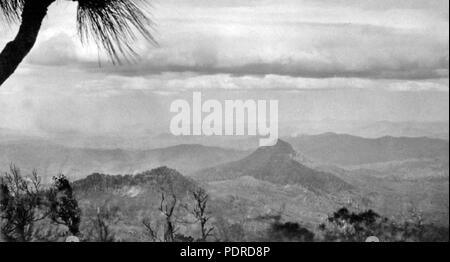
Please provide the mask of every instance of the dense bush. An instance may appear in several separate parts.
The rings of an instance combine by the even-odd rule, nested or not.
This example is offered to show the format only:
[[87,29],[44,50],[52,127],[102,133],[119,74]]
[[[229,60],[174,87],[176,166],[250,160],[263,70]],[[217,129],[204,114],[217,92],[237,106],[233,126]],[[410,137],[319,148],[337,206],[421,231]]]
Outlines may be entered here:
[[0,178],[0,205],[1,233],[4,239],[8,241],[16,241],[25,242],[33,240],[34,227],[35,223],[46,218],[48,214],[48,210],[46,208],[45,193],[41,186],[41,182],[35,171],[29,179],[22,177],[19,169],[15,166],[11,165],[9,173],[6,173],[4,177]]
[[289,222],[284,223],[278,222],[274,222],[270,227],[268,234],[270,241],[279,242],[310,242],[314,241],[314,237],[315,237],[314,233],[297,223]]
[[81,211],[82,210],[78,207],[78,203],[74,196],[72,187],[70,183],[67,178],[63,175],[58,176],[54,177],[54,186],[50,189],[48,194],[49,198],[50,212],[50,217],[54,223],[63,225],[67,226],[71,234],[75,236],[80,233]]
[[60,228],[61,225],[65,226],[68,232],[76,236],[79,232],[80,217],[81,211],[76,200],[73,195],[73,191],[70,182],[62,175],[54,178],[54,184],[49,188],[44,188],[41,184],[41,180],[36,171],[33,171],[31,176],[25,178],[16,166],[11,165],[10,171],[0,178],[0,232],[2,240],[11,241],[21,241],[19,242],[54,240],[62,234]]
[[347,208],[342,208],[329,217],[326,222],[320,225],[319,228],[322,233],[321,240],[326,241],[353,242],[360,242],[365,241],[368,237],[375,236],[383,242],[434,242],[443,241],[448,242],[449,234],[448,228],[441,227],[431,224],[427,224],[421,219],[411,219],[407,221],[399,223],[383,217],[371,210],[359,213],[350,212]]

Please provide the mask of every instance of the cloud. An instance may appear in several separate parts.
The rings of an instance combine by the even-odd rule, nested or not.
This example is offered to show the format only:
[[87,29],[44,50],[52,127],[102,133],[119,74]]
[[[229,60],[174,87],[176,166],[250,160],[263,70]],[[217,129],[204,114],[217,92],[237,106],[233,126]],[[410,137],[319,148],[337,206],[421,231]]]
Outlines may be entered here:
[[[254,75],[258,76],[273,75],[307,78],[352,78],[377,79],[422,80],[449,77],[448,28],[448,1],[400,0],[363,1],[347,0],[332,1],[328,0],[287,0],[282,3],[272,0],[237,1],[233,0],[196,0],[190,1],[170,0],[156,3],[152,10],[154,19],[158,25],[156,35],[161,47],[155,48],[138,40],[135,44],[141,56],[137,64],[113,67],[107,63],[104,54],[98,53],[94,45],[81,46],[76,36],[75,5],[71,4],[53,5],[45,22],[39,40],[27,63],[49,66],[69,65],[85,69],[86,73],[101,72],[125,76],[145,76],[171,72],[178,73],[190,72],[203,75],[228,74],[237,76]],[[98,68],[100,58],[103,67]]]
[[[394,0],[367,1],[345,0],[287,0],[282,3],[272,0],[239,1],[235,0],[195,0],[191,1],[170,0],[154,3],[153,16],[158,25],[157,37],[161,47],[155,48],[139,41],[135,42],[142,56],[137,63],[114,66],[104,62],[105,58],[91,45],[82,46],[77,39],[75,21],[75,4],[60,4],[52,6],[36,46],[25,62],[30,65],[59,67],[65,66],[67,70],[81,70],[79,85],[92,91],[96,88],[105,92],[121,92],[138,89],[150,78],[158,79],[151,86],[159,84],[160,79],[172,75],[174,83],[188,75],[219,82],[218,86],[229,86],[246,89],[239,80],[222,83],[218,79],[241,79],[248,77],[260,85],[259,79],[267,79],[277,75],[281,79],[316,79],[323,83],[335,84],[334,79],[348,79],[349,84],[360,78],[370,88],[376,85],[368,84],[379,80],[380,89],[386,81],[405,83],[406,89],[411,82],[433,89],[430,85],[423,85],[436,79],[448,79],[449,74],[448,29],[448,11],[444,8],[449,1]],[[108,74],[107,81],[95,78]],[[19,77],[26,75],[22,65]],[[256,86],[247,80],[246,86]],[[206,85],[206,81],[200,81],[199,85]],[[102,62],[99,68],[99,57]],[[83,81],[91,78],[95,80]]]
[[35,48],[32,51],[27,59],[27,62],[38,65],[50,65],[54,66],[69,65],[78,63],[77,46],[72,38],[68,35],[64,33],[59,33],[43,41],[39,42]]
[[[382,10],[397,9],[408,9],[431,10],[436,11],[448,12],[448,8],[449,2],[446,0],[436,0],[432,1],[418,0],[367,0],[363,1],[357,0],[307,0],[303,2],[312,2],[319,3],[323,5],[342,6],[350,6],[368,9]],[[447,7],[447,10],[444,8]]]
[[[138,64],[121,67],[106,66],[102,69],[114,74],[132,76],[141,76],[158,74],[166,72],[190,72],[202,74],[263,75],[277,74],[285,76],[315,78],[331,78],[338,77],[380,79],[431,79],[448,77],[448,41],[427,32],[404,30],[366,25],[296,23],[298,24],[264,26],[256,25],[230,25],[226,24],[210,25],[209,29],[203,26],[192,30],[171,32],[164,38],[160,49],[148,49]],[[91,61],[91,66],[85,65],[89,70],[97,64]]]
[[168,95],[177,95],[184,92],[200,90],[205,91],[223,90],[224,91],[274,91],[299,92],[325,90],[365,90],[404,91],[430,91],[449,92],[449,84],[448,79],[418,80],[402,80],[388,79],[382,80],[376,79],[350,78],[339,77],[333,78],[305,78],[277,75],[254,76],[250,75],[238,76],[227,74],[218,74],[212,75],[185,73],[161,73],[163,74],[144,77],[140,76],[122,76],[112,75],[106,76],[100,80],[86,81],[76,89],[79,95],[94,96],[113,96],[122,94],[138,92]]
[[[166,0],[155,2],[152,12],[157,28],[155,35],[161,45],[156,48],[137,39],[135,44],[141,57],[136,63],[113,67],[106,62],[107,58],[92,45],[81,45],[76,32],[76,3],[72,1],[61,1],[52,6],[32,53],[0,90],[0,125],[22,130],[49,133],[70,131],[96,133],[120,132],[124,134],[129,130],[151,130],[158,125],[166,132],[171,115],[167,108],[173,100],[181,98],[192,99],[192,90],[200,90],[210,99],[278,99],[280,103],[280,115],[286,121],[296,121],[333,118],[338,119],[412,121],[448,120],[449,65],[449,21],[447,0],[282,0]],[[0,24],[0,44],[4,44],[13,38],[18,27],[7,28]]]
[[202,91],[206,99],[215,99],[221,101],[228,99],[276,99],[280,101],[280,116],[286,121],[296,121],[331,118],[336,119],[386,120],[399,121],[411,120],[416,121],[443,120],[448,119],[448,79],[428,80],[390,80],[351,78],[304,78],[276,75],[254,76],[237,76],[226,74],[209,75],[186,73],[165,73],[149,76],[124,76],[97,72],[88,74],[82,70],[75,70],[67,66],[51,66],[27,65],[24,74],[13,78],[0,90],[0,126],[46,134],[73,132],[80,132],[94,135],[116,133],[134,135],[128,132],[146,132],[147,130],[167,132],[171,115],[169,109],[171,103],[177,99],[192,100],[192,91]]
[[[145,76],[171,72],[180,73],[190,72],[203,75],[228,74],[239,76],[250,75],[262,76],[275,74],[285,76],[309,78],[352,78],[375,79],[420,80],[442,78],[448,78],[448,12],[442,10],[446,2],[436,1],[431,4],[425,1],[414,0],[394,1],[355,1],[351,0],[331,1],[326,0],[314,1],[286,1],[281,4],[275,1],[266,0],[244,1],[188,1],[172,0],[155,4],[153,11],[158,27],[157,37],[160,43],[158,49],[137,40],[136,46],[141,56],[136,64],[114,67],[102,61],[102,68],[98,68],[98,59],[105,61],[105,57],[98,54],[93,46],[76,47],[76,60],[73,56],[64,58],[68,54],[62,49],[62,58],[56,53],[51,63],[58,65],[58,61],[70,61],[75,66],[85,68],[87,72],[103,72],[125,76]],[[53,20],[46,30],[47,34],[58,29]],[[46,43],[49,47],[65,45],[56,41],[52,43]],[[64,29],[70,28],[66,22]],[[57,19],[65,17],[60,15]]]

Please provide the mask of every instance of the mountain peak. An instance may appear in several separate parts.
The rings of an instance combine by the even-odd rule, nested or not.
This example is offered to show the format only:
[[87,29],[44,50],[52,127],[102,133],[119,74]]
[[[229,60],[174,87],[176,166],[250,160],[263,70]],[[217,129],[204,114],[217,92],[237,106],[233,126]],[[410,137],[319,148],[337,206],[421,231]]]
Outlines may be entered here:
[[259,148],[249,156],[246,158],[244,162],[251,163],[258,165],[262,165],[274,159],[282,160],[281,159],[287,160],[290,159],[294,159],[297,154],[296,152],[290,144],[282,140],[278,140],[276,144],[272,146],[265,146]]
[[275,154],[291,155],[295,155],[296,153],[296,152],[290,144],[280,139],[279,139],[276,144],[272,146],[264,147],[260,148],[261,150]]
[[283,148],[291,150],[293,150],[293,147],[287,142],[283,140],[279,139],[278,138],[277,144],[276,142],[275,147]]
[[200,180],[221,181],[235,179],[241,177],[252,177],[256,179],[261,180],[280,185],[300,185],[312,191],[317,192],[323,191],[328,192],[335,192],[349,189],[352,187],[335,175],[310,168],[297,161],[297,153],[290,144],[282,140],[278,140],[276,144],[272,146],[261,147],[249,156],[241,160],[210,169],[206,169],[199,172],[195,177]]

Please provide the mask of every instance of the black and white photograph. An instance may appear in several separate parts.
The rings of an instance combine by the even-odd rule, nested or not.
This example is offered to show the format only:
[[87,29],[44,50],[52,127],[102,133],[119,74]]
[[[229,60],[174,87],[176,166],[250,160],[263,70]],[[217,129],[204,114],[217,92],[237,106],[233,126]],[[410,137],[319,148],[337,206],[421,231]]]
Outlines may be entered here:
[[[0,242],[107,242],[184,243],[176,255],[180,257],[202,257],[213,260],[217,256],[267,256],[271,251],[269,243],[332,242],[449,242],[449,0],[27,0],[0,0]],[[225,250],[193,249],[210,242],[231,243]],[[234,247],[232,243],[250,243],[248,248]]]

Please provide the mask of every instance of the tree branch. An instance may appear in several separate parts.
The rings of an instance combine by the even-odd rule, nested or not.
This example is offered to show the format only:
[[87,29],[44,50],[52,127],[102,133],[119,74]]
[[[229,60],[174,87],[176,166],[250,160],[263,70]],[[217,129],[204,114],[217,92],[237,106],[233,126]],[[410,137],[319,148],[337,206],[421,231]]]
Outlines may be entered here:
[[13,41],[8,43],[0,54],[0,86],[14,73],[20,64],[34,46],[43,21],[47,13],[48,7],[56,0],[38,0],[40,1],[32,0],[25,1],[23,10],[21,24],[18,33]]

